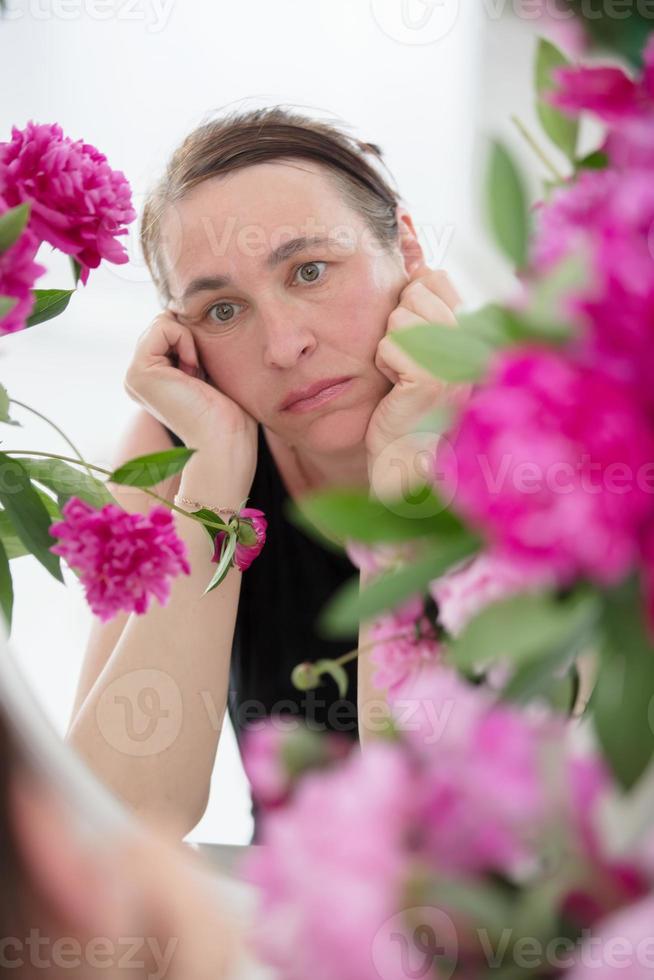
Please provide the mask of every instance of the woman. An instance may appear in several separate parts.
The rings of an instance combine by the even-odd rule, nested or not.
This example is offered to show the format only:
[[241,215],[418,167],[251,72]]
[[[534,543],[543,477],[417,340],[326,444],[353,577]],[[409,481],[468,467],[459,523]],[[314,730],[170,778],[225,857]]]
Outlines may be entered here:
[[[264,511],[269,523],[265,549],[244,575],[232,569],[219,588],[202,598],[211,570],[207,533],[197,524],[178,517],[177,526],[189,549],[193,574],[176,582],[168,605],[94,629],[80,684],[70,740],[119,795],[144,814],[174,812],[184,830],[191,830],[204,812],[223,714],[227,701],[238,734],[266,714],[297,716],[316,726],[344,731],[356,739],[362,694],[356,684],[369,686],[364,663],[350,667],[349,699],[339,700],[332,684],[303,696],[289,682],[294,664],[346,652],[353,644],[328,642],[315,634],[315,617],[336,588],[356,572],[347,558],[299,532],[285,518],[284,503],[310,490],[339,486],[368,488],[378,497],[402,495],[402,468],[419,477],[413,432],[444,391],[386,336],[387,331],[420,322],[454,322],[457,294],[444,272],[427,269],[410,214],[370,159],[381,161],[379,148],[352,139],[332,126],[277,108],[231,116],[200,127],[181,144],[145,207],[141,230],[143,251],[165,308],[140,338],[125,380],[127,392],[143,409],[122,444],[119,460],[181,444],[197,449],[180,476],[159,490],[186,507],[236,508],[243,499]],[[154,705],[155,723],[142,713],[142,723],[164,747],[150,752],[137,738],[124,738],[126,699],[135,704]],[[148,506],[139,491],[114,488],[127,509]],[[160,736],[171,714],[182,716],[174,736]],[[116,684],[122,692],[111,709]]]

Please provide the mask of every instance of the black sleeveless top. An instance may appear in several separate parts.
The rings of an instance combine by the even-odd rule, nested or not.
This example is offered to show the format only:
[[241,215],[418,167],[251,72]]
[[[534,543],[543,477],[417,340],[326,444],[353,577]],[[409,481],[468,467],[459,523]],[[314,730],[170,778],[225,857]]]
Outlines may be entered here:
[[[318,615],[338,588],[359,573],[345,553],[324,546],[291,523],[284,510],[291,500],[267,444],[262,425],[258,423],[258,455],[256,471],[246,506],[262,510],[268,522],[265,545],[250,567],[243,573],[231,657],[228,709],[240,749],[247,725],[273,714],[297,717],[315,731],[338,731],[357,741],[357,663],[355,659],[345,665],[349,683],[346,697],[342,700],[332,678],[326,675],[317,690],[300,692],[291,684],[291,672],[298,663],[341,656],[356,646],[356,640],[329,640],[318,636],[315,626]],[[169,429],[165,429],[176,446],[183,446],[183,441]],[[254,843],[258,839],[257,808],[253,804],[255,822]]]

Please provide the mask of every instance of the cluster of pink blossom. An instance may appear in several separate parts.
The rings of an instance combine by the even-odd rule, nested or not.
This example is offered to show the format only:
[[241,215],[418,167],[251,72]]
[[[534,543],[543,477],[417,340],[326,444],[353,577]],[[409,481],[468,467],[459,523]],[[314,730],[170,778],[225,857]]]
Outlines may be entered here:
[[[309,976],[325,980],[363,980],[384,975],[403,977],[399,944],[389,936],[388,923],[402,931],[401,913],[412,894],[414,906],[439,904],[438,877],[478,883],[497,873],[524,885],[551,857],[552,840],[561,848],[559,867],[566,869],[559,907],[576,926],[594,926],[615,910],[644,896],[651,884],[633,863],[618,864],[608,857],[600,830],[599,807],[612,787],[601,759],[572,748],[564,739],[561,719],[496,703],[488,690],[467,684],[452,670],[441,666],[424,669],[393,704],[397,740],[373,742],[362,754],[354,750],[342,766],[304,776],[286,805],[264,815],[262,848],[247,859],[244,873],[260,889],[261,907],[257,940],[261,954],[290,980]],[[279,787],[279,769],[273,752],[267,755],[272,774],[266,784]],[[431,880],[435,883],[428,902],[420,903],[420,888]],[[447,910],[447,892],[443,893],[441,906]]]
[[28,225],[18,242],[1,256],[2,295],[17,297],[19,303],[7,316],[0,319],[0,333],[12,332],[23,327],[31,309],[27,294],[35,278],[46,270],[28,263],[27,252],[33,254],[43,241],[76,259],[81,266],[80,281],[86,285],[90,269],[98,266],[103,259],[120,264],[128,261],[128,255],[116,238],[127,233],[126,225],[135,219],[136,213],[132,206],[130,186],[122,172],[112,170],[103,154],[90,144],[65,137],[59,124],[37,124],[30,120],[24,129],[12,128],[11,140],[0,144],[0,196],[4,209],[29,201],[30,213]]
[[[46,271],[45,267],[34,261],[40,243],[38,239],[27,227],[17,240],[8,248],[0,254],[0,297],[15,301],[13,306],[3,316],[0,310],[0,333],[11,333],[22,329],[34,306],[33,284]],[[4,199],[0,195],[0,216],[8,211],[9,207]]]
[[529,576],[553,577],[564,586],[584,577],[603,586],[614,584],[630,572],[639,569],[651,625],[654,630],[654,574],[651,542],[654,538],[654,188],[650,175],[654,159],[654,35],[645,49],[643,77],[633,80],[619,68],[562,67],[553,73],[559,87],[547,97],[565,112],[592,111],[609,126],[603,148],[609,159],[608,169],[582,170],[554,192],[548,202],[540,206],[529,275],[538,280],[566,258],[581,253],[588,259],[589,282],[571,291],[564,304],[576,327],[570,343],[557,349],[536,344],[496,352],[484,383],[477,386],[453,429],[447,450],[435,456],[440,480],[451,493],[454,508],[485,536],[491,557],[510,562]]
[[49,550],[67,559],[69,565],[79,571],[86,598],[93,612],[103,621],[109,620],[120,610],[142,614],[146,612],[152,594],[164,606],[170,595],[170,579],[181,573],[190,574],[184,542],[176,535],[171,510],[162,506],[155,506],[145,515],[126,512],[115,504],[108,504],[97,510],[81,499],[73,497],[63,507],[64,520],[51,524],[50,533],[60,541]]

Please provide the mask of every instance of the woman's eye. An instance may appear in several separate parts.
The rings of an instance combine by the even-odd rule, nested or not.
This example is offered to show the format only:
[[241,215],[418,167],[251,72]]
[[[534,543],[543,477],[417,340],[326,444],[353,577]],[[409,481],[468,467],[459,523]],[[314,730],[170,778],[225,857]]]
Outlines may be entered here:
[[[228,322],[234,318],[236,314],[233,311],[238,304],[234,304],[229,302],[220,302],[210,307],[207,311],[206,314],[209,319],[216,320],[216,319],[221,322]],[[213,311],[217,311],[215,317],[209,315],[213,313]]]
[[320,271],[319,267],[326,267],[327,263],[323,261],[314,261],[305,263],[298,268],[296,275],[299,273],[303,281],[309,283],[317,281],[320,277]]

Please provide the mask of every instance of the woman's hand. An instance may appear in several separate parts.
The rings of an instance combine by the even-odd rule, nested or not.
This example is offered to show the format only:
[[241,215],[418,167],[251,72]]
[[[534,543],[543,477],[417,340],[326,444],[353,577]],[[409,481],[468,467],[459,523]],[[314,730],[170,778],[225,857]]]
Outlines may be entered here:
[[157,316],[139,339],[133,358],[124,380],[124,387],[131,398],[145,407],[148,411],[182,438],[188,447],[199,449],[205,446],[214,451],[221,445],[238,446],[244,450],[243,457],[252,467],[252,475],[256,465],[257,421],[230,398],[210,383],[199,359],[192,331],[178,321],[175,314],[167,310]]
[[374,496],[401,497],[406,489],[403,472],[420,473],[416,457],[425,451],[425,433],[419,429],[420,422],[431,411],[445,405],[460,405],[469,397],[472,385],[453,384],[442,381],[420,366],[388,337],[389,332],[422,323],[438,323],[457,328],[454,310],[461,304],[461,298],[444,270],[433,270],[423,264],[417,268],[401,292],[398,305],[389,316],[385,335],[378,344],[374,365],[394,384],[392,390],[380,401],[370,419],[365,438],[371,486]]

